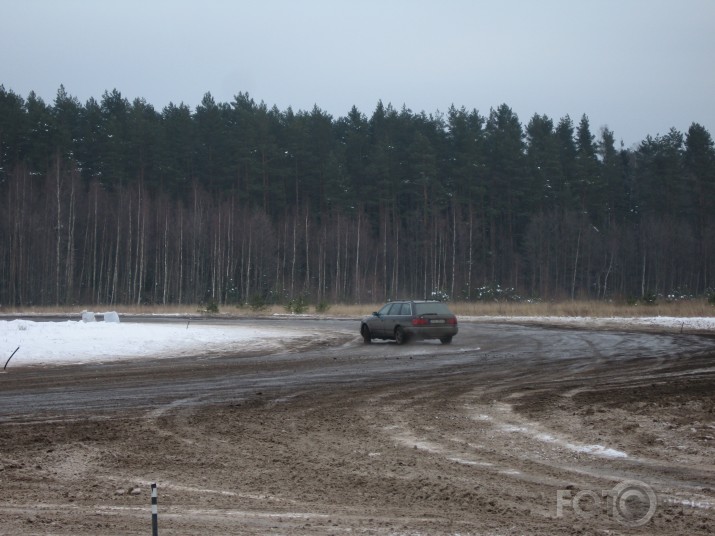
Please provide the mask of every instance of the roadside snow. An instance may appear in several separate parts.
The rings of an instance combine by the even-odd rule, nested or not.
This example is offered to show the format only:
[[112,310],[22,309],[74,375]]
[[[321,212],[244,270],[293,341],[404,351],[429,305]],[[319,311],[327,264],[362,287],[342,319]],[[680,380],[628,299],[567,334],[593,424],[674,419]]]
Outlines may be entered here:
[[589,317],[533,316],[513,316],[509,317],[499,316],[459,316],[459,321],[500,322],[505,322],[523,324],[546,324],[555,326],[584,327],[610,329],[623,329],[645,327],[663,329],[669,331],[715,331],[715,317],[623,317],[609,317],[605,318]]
[[[259,329],[246,325],[212,325],[190,324],[188,328],[183,324],[169,323],[165,324],[153,323],[149,324],[108,322],[105,312],[105,322],[84,321],[38,322],[24,320],[0,321],[0,366],[4,364],[16,348],[21,347],[11,361],[11,366],[100,362],[125,358],[170,357],[225,352],[235,350],[252,350],[280,348],[285,339],[313,335],[304,331],[264,328]],[[610,329],[624,329],[636,327],[649,327],[671,331],[715,331],[715,318],[708,317],[690,318],[668,317],[599,318],[589,317],[529,317],[476,316],[460,317],[461,321],[532,324]]]
[[20,348],[7,367],[47,364],[58,364],[100,362],[126,358],[157,357],[176,357],[234,350],[249,350],[265,348],[280,348],[282,340],[311,334],[295,330],[271,329],[237,325],[159,324],[69,321],[57,322],[37,322],[24,320],[0,321],[0,361],[2,366],[16,348]]

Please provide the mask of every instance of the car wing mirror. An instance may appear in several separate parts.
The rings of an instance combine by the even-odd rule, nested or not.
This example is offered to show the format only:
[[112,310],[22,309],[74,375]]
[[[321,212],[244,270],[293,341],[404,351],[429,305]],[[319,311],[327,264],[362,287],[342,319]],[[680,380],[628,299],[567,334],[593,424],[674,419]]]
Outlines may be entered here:
[[373,312],[372,315],[376,317],[378,317],[381,315],[377,312]]

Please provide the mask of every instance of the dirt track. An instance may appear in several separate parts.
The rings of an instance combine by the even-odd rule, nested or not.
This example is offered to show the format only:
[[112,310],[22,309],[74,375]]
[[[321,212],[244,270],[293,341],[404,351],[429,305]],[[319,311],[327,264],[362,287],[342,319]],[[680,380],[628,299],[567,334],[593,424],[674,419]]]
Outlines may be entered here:
[[[160,534],[709,534],[715,533],[715,340],[700,336],[566,330],[464,323],[452,346],[422,341],[401,347],[391,343],[361,344],[355,322],[291,322],[283,325],[324,330],[328,344],[310,348],[305,341],[275,356],[230,355],[85,366],[15,369],[0,377],[0,534],[151,534],[149,483],[158,482]],[[631,479],[646,486],[615,500],[626,509],[613,510],[613,499],[602,494]],[[651,516],[647,499],[650,488],[658,497]],[[628,526],[647,519],[643,526]]]

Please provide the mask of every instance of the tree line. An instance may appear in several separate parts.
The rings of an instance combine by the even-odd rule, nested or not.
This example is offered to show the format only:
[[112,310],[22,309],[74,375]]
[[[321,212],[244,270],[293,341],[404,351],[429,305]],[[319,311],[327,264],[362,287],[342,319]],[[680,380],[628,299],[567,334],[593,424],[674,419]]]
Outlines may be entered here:
[[453,106],[445,113],[425,114],[378,103],[369,117],[355,107],[337,119],[316,106],[310,111],[278,110],[239,92],[230,103],[216,102],[209,92],[195,108],[173,103],[158,111],[143,99],[127,100],[117,89],[82,104],[61,87],[50,105],[32,93],[25,99],[0,85],[0,305],[231,303],[280,303],[300,297],[316,302],[375,302],[402,297],[442,297],[457,300],[493,299],[497,294],[542,299],[619,299],[661,294],[700,295],[715,287],[715,146],[707,129],[694,122],[685,134],[673,129],[625,149],[607,127],[594,134],[585,114],[578,121],[535,114],[524,125],[506,103],[485,114]]

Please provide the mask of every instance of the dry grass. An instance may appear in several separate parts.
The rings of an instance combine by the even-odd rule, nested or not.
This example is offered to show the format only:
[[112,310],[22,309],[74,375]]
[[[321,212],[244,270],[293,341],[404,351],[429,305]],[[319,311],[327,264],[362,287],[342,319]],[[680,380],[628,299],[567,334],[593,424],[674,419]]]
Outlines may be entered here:
[[681,317],[715,317],[715,307],[707,303],[705,299],[671,302],[666,302],[649,305],[640,304],[634,305],[623,303],[599,301],[571,301],[532,303],[459,303],[452,304],[452,308],[457,315],[474,316],[550,316],[573,317],[645,317],[658,316]]
[[[672,302],[665,302],[652,305],[616,303],[599,301],[573,301],[530,303],[500,302],[456,302],[448,304],[454,313],[461,316],[552,316],[573,317],[577,316],[588,317],[628,317],[661,316],[684,317],[715,317],[715,307],[707,303],[706,299]],[[360,316],[378,310],[383,304],[350,305],[339,304],[331,307],[328,314],[339,316]]]
[[[451,309],[459,316],[511,316],[616,317],[668,316],[673,317],[715,317],[715,307],[707,303],[705,299],[658,303],[653,305],[630,305],[623,303],[596,301],[569,301],[534,303],[456,302],[449,304]],[[200,305],[166,305],[143,306],[119,305],[115,306],[99,305],[79,306],[13,307],[0,307],[0,314],[78,314],[85,309],[97,312],[116,311],[122,314],[159,314],[192,315],[202,314]],[[324,314],[328,316],[347,317],[361,317],[379,309],[384,303],[372,304],[332,304]],[[260,311],[255,311],[248,307],[238,307],[231,305],[220,306],[220,315],[233,316],[268,316],[287,313],[282,305],[269,306]],[[315,306],[310,306],[306,313],[315,314]]]

